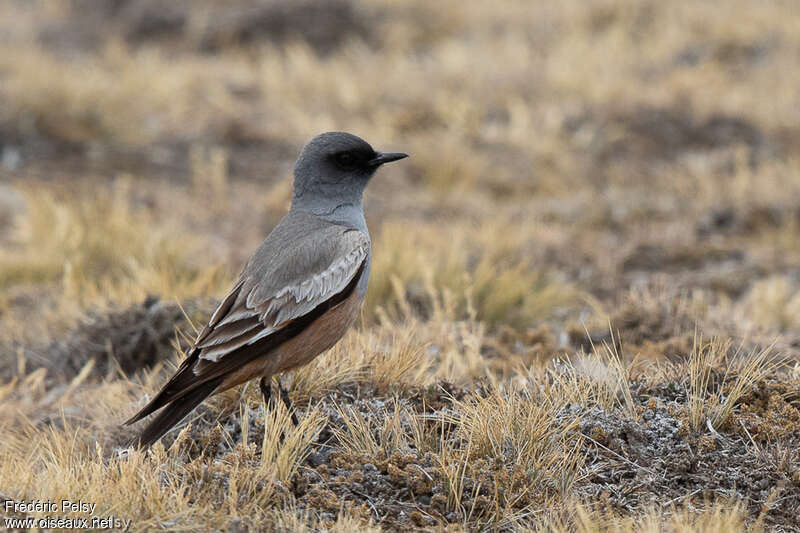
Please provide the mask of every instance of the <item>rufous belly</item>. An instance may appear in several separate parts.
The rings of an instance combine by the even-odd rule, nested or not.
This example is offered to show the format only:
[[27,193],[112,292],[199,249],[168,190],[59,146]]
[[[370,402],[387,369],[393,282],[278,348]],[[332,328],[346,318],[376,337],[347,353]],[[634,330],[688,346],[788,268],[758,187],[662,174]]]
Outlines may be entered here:
[[255,378],[266,377],[307,364],[318,355],[334,346],[352,325],[358,316],[363,300],[354,290],[350,296],[318,318],[299,334],[237,370],[228,374],[215,392],[220,392]]

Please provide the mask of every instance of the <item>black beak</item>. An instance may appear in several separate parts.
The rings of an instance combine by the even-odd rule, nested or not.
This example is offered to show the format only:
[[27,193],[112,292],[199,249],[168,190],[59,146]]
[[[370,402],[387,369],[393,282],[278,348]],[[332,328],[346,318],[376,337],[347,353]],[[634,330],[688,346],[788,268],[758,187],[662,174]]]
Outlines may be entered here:
[[375,157],[368,162],[368,165],[373,166],[379,166],[383,164],[399,160],[408,157],[408,154],[402,153],[382,153],[378,152]]

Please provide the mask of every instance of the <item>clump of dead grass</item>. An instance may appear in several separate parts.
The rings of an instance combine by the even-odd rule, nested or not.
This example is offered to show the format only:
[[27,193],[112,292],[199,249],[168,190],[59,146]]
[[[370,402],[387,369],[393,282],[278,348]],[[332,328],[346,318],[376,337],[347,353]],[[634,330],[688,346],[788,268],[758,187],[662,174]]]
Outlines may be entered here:
[[135,53],[115,43],[100,56],[79,58],[72,62],[64,62],[42,47],[6,47],[1,62],[3,69],[11,74],[4,91],[5,97],[14,99],[19,122],[33,124],[45,137],[68,143],[102,142],[135,145],[150,142],[177,128],[190,131],[207,125],[208,115],[201,116],[189,97],[180,105],[174,98],[175,94],[189,95],[196,91],[193,87],[205,87],[211,94],[218,85],[207,76],[208,62],[174,62],[154,50]]
[[291,531],[301,533],[311,533],[319,531],[327,531],[331,533],[350,533],[354,532],[379,533],[385,530],[369,521],[365,521],[351,514],[347,509],[343,509],[336,517],[334,521],[324,519],[309,510],[302,511],[292,507],[284,509],[274,509],[270,517],[270,521],[278,531]]
[[[582,405],[597,405],[609,410],[619,408],[623,409],[628,416],[634,419],[639,415],[630,392],[631,366],[625,363],[614,348],[604,344],[589,355],[581,355],[571,359],[556,359],[552,366],[544,371],[549,379],[542,384],[548,396],[558,397],[570,402]],[[527,378],[541,372],[538,368],[527,371]]]
[[196,242],[189,235],[173,233],[168,227],[159,226],[149,212],[133,207],[131,197],[132,180],[123,178],[116,181],[112,189],[97,188],[91,197],[57,195],[41,187],[27,189],[27,211],[19,220],[15,251],[0,255],[2,276],[0,282],[6,289],[18,284],[45,283],[57,284],[63,292],[64,298],[81,306],[112,300],[122,304],[142,300],[149,294],[157,294],[169,298],[185,298],[190,295],[216,290],[227,278],[221,269],[214,266],[193,265],[188,259]]
[[[191,527],[221,526],[242,520],[252,525],[264,520],[277,504],[291,502],[289,487],[319,434],[324,417],[318,409],[309,409],[296,427],[280,402],[271,404],[265,414],[264,433],[257,447],[247,433],[249,412],[243,404],[242,442],[230,445],[231,453],[219,454],[215,446],[205,446],[199,455],[191,440],[191,420],[180,432],[167,450],[161,442],[148,451],[121,449],[113,443],[120,437],[108,438],[108,422],[87,424],[85,416],[97,421],[111,412],[119,412],[121,399],[128,396],[117,381],[82,394],[92,396],[93,404],[84,397],[69,398],[70,388],[58,400],[62,415],[54,414],[56,423],[47,419],[29,420],[23,416],[4,428],[8,435],[0,449],[0,476],[5,480],[4,487],[19,499],[42,499],[56,501],[73,498],[76,490],[98,507],[96,514],[103,516],[110,514],[133,519],[134,531],[181,524]],[[219,425],[209,436],[210,441],[228,441],[232,440]],[[82,416],[74,417],[74,405],[93,405]],[[54,409],[41,404],[28,408],[30,414],[43,408]],[[33,447],[28,444],[33,440],[41,444]]]
[[716,504],[699,512],[683,508],[666,511],[658,509],[647,510],[635,517],[621,517],[610,511],[593,511],[582,505],[571,505],[568,512],[563,513],[570,518],[552,521],[546,525],[535,529],[536,532],[565,533],[572,531],[584,533],[660,533],[666,530],[678,533],[689,533],[758,532],[763,531],[763,526],[757,524],[746,527],[746,516],[742,508],[736,505]]
[[[739,402],[756,384],[773,375],[787,363],[785,357],[777,355],[768,347],[745,353],[741,346],[734,348],[730,340],[713,339],[705,343],[700,339],[696,343],[687,363],[688,377],[688,408],[690,425],[696,432],[706,425],[713,429],[728,426]],[[725,369],[722,375],[718,374],[720,367]]]
[[[516,497],[523,498],[526,490],[535,490],[543,494],[551,491],[561,496],[567,494],[583,463],[571,434],[577,427],[581,420],[574,418],[565,421],[558,413],[565,406],[563,397],[540,396],[531,390],[516,390],[512,387],[508,390],[490,389],[485,397],[473,398],[455,403],[458,419],[459,430],[470,451],[469,457],[502,462],[505,467],[521,470],[527,478],[528,486]],[[513,498],[506,501],[497,501],[502,506],[507,503],[513,507]]]
[[754,283],[741,303],[740,314],[761,329],[776,332],[782,332],[800,327],[800,287],[787,276],[776,276],[760,280]]
[[449,226],[447,245],[442,246],[442,225],[407,224],[385,225],[381,234],[376,240],[374,272],[367,303],[368,310],[381,305],[390,312],[409,310],[428,315],[435,304],[436,297],[431,288],[455,299],[457,313],[464,316],[474,309],[476,318],[492,326],[502,323],[519,328],[529,327],[536,321],[550,316],[559,309],[575,305],[578,297],[577,290],[539,270],[511,251],[520,245],[519,239],[525,235],[505,233],[501,225],[479,228]]

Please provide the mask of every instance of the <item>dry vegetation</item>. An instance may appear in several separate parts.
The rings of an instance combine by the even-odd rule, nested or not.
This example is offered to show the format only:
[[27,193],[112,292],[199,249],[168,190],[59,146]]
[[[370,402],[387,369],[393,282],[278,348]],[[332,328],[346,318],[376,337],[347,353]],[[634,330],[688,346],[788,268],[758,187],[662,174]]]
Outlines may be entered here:
[[[796,1],[571,0],[562,2],[399,1],[197,2],[38,0],[0,3],[0,476],[1,499],[81,499],[97,504],[96,514],[132,520],[132,529],[358,531],[429,529],[574,532],[800,531],[800,26]],[[353,131],[382,147],[407,150],[413,158],[381,172],[367,193],[367,215],[375,243],[373,277],[361,322],[336,348],[284,380],[301,418],[295,428],[281,404],[265,406],[253,384],[209,400],[149,453],[121,449],[136,429],[118,426],[160,386],[239,268],[287,207],[291,164],[304,140],[330,129]]]

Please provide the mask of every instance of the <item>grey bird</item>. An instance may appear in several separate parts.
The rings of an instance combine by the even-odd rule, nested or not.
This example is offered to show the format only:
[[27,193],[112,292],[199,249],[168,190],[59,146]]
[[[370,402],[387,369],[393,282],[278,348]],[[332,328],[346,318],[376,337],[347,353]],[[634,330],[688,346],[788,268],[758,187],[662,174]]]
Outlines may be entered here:
[[[367,289],[371,260],[371,243],[362,207],[363,190],[380,165],[407,157],[405,153],[379,153],[360,137],[345,132],[328,132],[315,137],[303,148],[294,168],[294,184],[291,208],[247,262],[237,282],[215,310],[207,324],[200,332],[177,371],[156,396],[125,424],[131,424],[161,409],[139,435],[138,444],[144,448],[152,445],[207,397],[255,378],[261,378],[260,385],[266,401],[273,375],[304,365],[336,344],[357,318]],[[282,390],[284,401],[289,405],[287,394]]]

